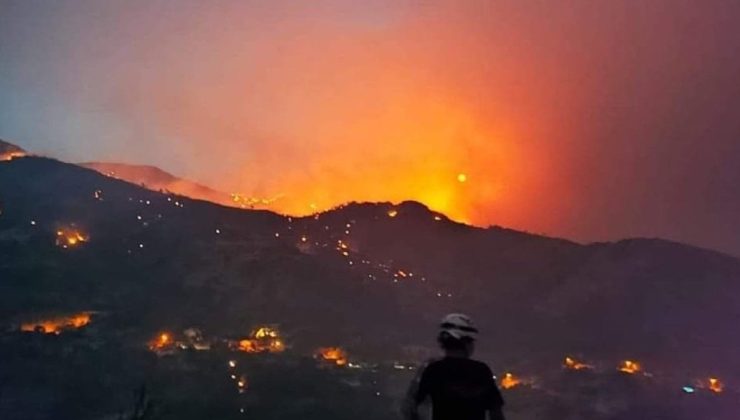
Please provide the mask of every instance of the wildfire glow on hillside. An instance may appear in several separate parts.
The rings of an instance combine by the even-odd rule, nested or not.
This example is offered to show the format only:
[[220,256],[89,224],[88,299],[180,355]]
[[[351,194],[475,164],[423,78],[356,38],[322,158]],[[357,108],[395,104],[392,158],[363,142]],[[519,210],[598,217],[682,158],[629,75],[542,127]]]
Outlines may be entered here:
[[318,349],[316,353],[316,357],[324,361],[334,364],[338,366],[345,366],[348,361],[348,357],[345,351],[338,347],[324,347]]
[[500,383],[501,388],[506,389],[510,389],[518,386],[522,384],[521,378],[516,377],[513,373],[505,373],[503,378],[501,378]]
[[10,152],[4,153],[0,153],[0,162],[5,161],[9,161],[13,159],[26,156],[26,152],[12,151]]
[[619,371],[625,373],[630,374],[634,374],[642,371],[642,366],[637,362],[629,360],[626,360],[622,362],[622,363],[618,368]]
[[264,352],[275,353],[279,353],[285,351],[285,345],[277,329],[272,327],[263,326],[258,328],[252,332],[248,338],[245,338],[238,341],[238,350],[249,353],[260,353]]
[[91,312],[82,312],[77,314],[54,317],[46,319],[42,319],[37,321],[28,322],[21,324],[20,329],[25,332],[42,332],[48,334],[59,334],[66,330],[72,330],[81,328],[89,324],[91,320]]
[[172,334],[168,332],[162,332],[150,341],[148,345],[150,349],[156,351],[160,351],[174,346],[174,342]]
[[89,236],[88,236],[77,229],[67,227],[58,229],[56,233],[56,246],[63,248],[68,248],[75,247],[89,240]]
[[563,364],[564,368],[572,370],[588,370],[593,369],[593,366],[579,361],[574,358],[570,357],[566,357]]

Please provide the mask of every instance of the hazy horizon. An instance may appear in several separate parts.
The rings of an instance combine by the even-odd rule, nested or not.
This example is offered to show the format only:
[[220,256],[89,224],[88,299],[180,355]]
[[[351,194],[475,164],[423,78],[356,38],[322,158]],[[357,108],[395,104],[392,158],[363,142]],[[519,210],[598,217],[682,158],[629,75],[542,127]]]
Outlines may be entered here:
[[740,255],[740,87],[736,80],[740,70],[740,37],[736,36],[740,4],[722,1],[512,2],[321,1],[308,5],[301,2],[87,1],[0,1],[0,138],[35,152],[72,162],[109,161],[151,165],[220,190],[265,196],[284,195],[274,210],[301,214],[351,201],[419,201],[456,219],[483,226],[491,224],[587,242],[634,237],[660,237]]

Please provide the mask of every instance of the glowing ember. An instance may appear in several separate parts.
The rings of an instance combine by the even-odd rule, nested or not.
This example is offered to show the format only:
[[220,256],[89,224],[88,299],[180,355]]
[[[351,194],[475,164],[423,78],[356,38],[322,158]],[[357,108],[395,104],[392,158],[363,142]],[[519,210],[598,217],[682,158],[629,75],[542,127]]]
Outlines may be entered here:
[[9,161],[14,159],[17,158],[23,157],[27,155],[25,152],[19,151],[13,151],[9,152],[0,154],[0,161]]
[[174,346],[174,342],[173,338],[171,334],[166,332],[164,332],[159,334],[159,335],[149,342],[149,348],[156,351],[159,350],[163,350]]
[[80,313],[68,316],[64,316],[47,319],[36,322],[23,323],[20,327],[21,331],[30,332],[42,332],[48,334],[59,334],[66,330],[80,329],[91,322],[91,313],[87,312]]
[[629,360],[625,360],[622,364],[618,369],[621,372],[630,374],[634,374],[642,371],[642,368],[640,364],[636,362]]
[[71,228],[62,228],[56,231],[56,240],[55,242],[58,247],[67,248],[74,247],[79,245],[85,242],[89,241],[89,236],[87,236],[78,230]]
[[338,366],[344,366],[347,364],[348,360],[347,361],[348,356],[344,350],[338,347],[325,347],[317,350],[316,355],[320,359],[334,364]]
[[263,352],[278,353],[285,350],[285,345],[281,338],[277,329],[269,327],[260,327],[252,332],[249,338],[242,339],[238,343],[238,350],[250,353],[259,353]]
[[501,388],[505,389],[509,389],[513,388],[522,384],[521,380],[513,375],[514,374],[506,372],[500,382],[500,384]]
[[232,203],[237,206],[243,208],[263,208],[270,205],[274,203],[282,197],[282,195],[279,195],[272,198],[254,197],[245,196],[245,195],[237,193],[231,193],[230,196]]
[[719,379],[715,378],[709,378],[707,382],[708,388],[710,390],[713,392],[717,393],[721,393],[723,390],[724,386],[722,382]]
[[593,369],[593,366],[588,364],[583,363],[575,359],[570,357],[566,357],[563,365],[566,369],[577,370],[588,370]]

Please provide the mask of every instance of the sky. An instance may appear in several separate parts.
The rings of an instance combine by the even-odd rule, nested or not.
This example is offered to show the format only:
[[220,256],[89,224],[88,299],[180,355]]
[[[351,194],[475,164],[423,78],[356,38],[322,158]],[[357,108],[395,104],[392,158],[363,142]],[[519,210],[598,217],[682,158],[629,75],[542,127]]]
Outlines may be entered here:
[[635,237],[662,237],[740,255],[740,32],[740,2],[717,0],[422,1],[384,0],[251,1],[131,0],[89,1],[0,0],[0,136],[29,150],[73,162],[98,160],[150,164],[225,191],[276,199],[273,209],[289,214],[306,214],[350,201],[387,201],[418,200],[461,221],[481,226],[497,225],[585,242]]

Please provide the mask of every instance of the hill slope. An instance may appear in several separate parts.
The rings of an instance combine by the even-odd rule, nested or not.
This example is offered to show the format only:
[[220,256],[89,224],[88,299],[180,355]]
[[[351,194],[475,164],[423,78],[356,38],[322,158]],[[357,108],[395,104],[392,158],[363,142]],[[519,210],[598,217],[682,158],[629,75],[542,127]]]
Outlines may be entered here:
[[[244,211],[145,189],[77,166],[40,158],[22,158],[0,164],[0,288],[0,321],[10,325],[34,313],[88,309],[106,312],[120,326],[139,331],[142,337],[164,327],[181,328],[193,325],[222,334],[231,334],[255,323],[281,323],[295,346],[308,349],[327,342],[344,344],[355,353],[397,358],[420,346],[430,347],[438,316],[450,310],[467,311],[482,324],[481,351],[506,364],[558,360],[565,354],[578,352],[603,361],[636,356],[657,367],[722,372],[730,376],[740,373],[734,352],[740,342],[736,326],[740,318],[740,261],[721,254],[660,240],[636,239],[607,244],[585,245],[498,228],[481,229],[454,223],[416,203],[350,204],[316,216],[293,219],[262,211]],[[88,240],[65,249],[56,244],[58,230],[79,230]]]
[[24,156],[27,154],[25,150],[13,144],[0,140],[0,161],[5,161],[10,160],[14,158]]
[[156,191],[163,191],[226,205],[234,205],[228,194],[189,180],[181,178],[154,166],[106,162],[86,162],[78,165],[97,171],[102,174],[129,182]]

